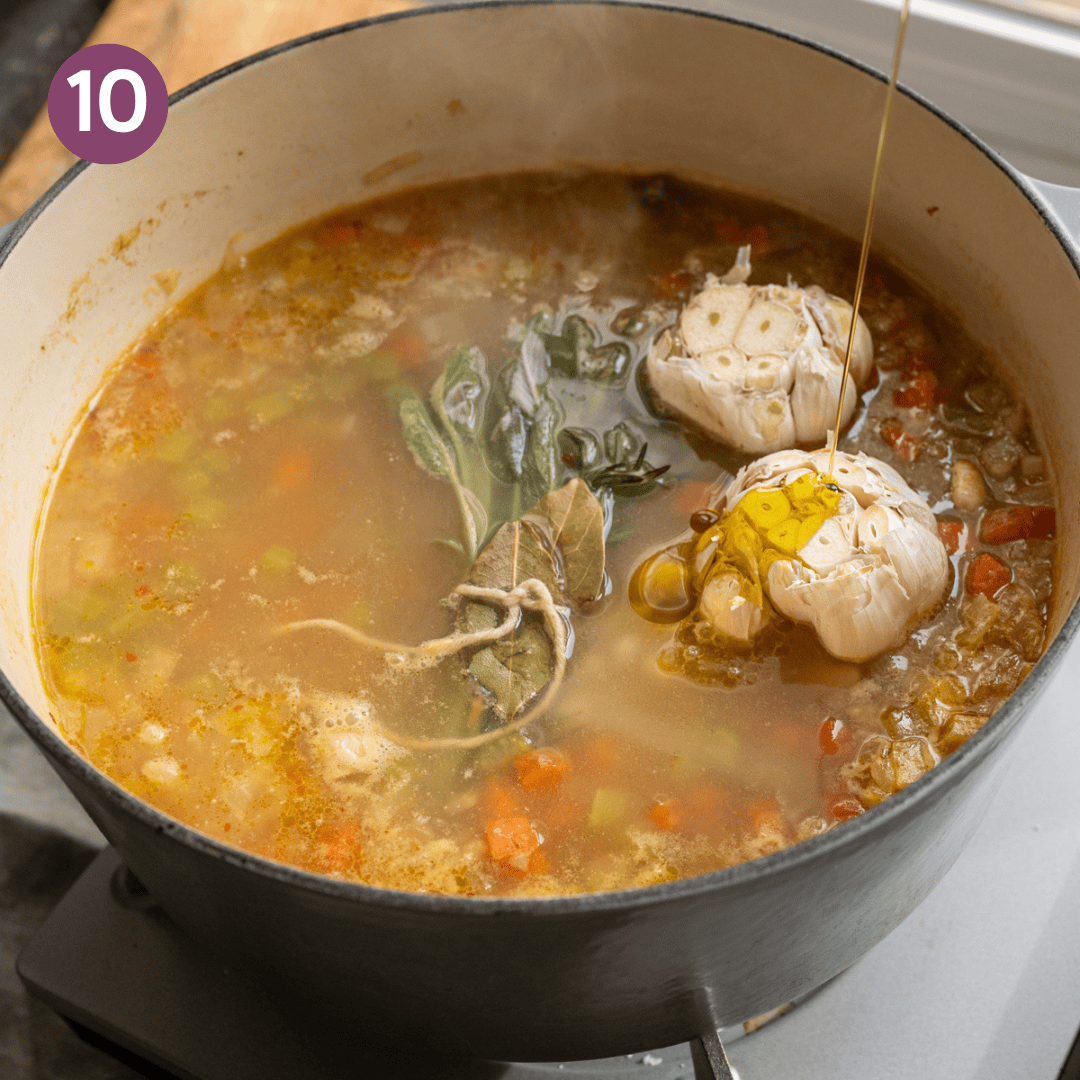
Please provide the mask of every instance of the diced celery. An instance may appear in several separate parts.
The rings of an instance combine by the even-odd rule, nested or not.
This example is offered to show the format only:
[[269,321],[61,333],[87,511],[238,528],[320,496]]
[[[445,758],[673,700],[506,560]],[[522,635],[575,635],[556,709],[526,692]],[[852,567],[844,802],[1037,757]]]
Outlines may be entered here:
[[155,456],[160,460],[173,464],[179,464],[187,458],[193,449],[198,438],[198,432],[181,429],[172,432],[157,441],[155,448]]
[[198,463],[202,469],[211,474],[218,474],[228,471],[233,465],[233,458],[224,448],[214,446],[208,449],[199,456]]
[[295,408],[295,402],[289,394],[283,391],[278,391],[252,400],[247,406],[247,412],[254,420],[261,424],[269,423],[290,413]]
[[626,812],[627,799],[625,793],[617,789],[607,788],[598,788],[595,792],[589,815],[589,827],[602,829],[612,827],[620,823],[624,819]]
[[329,369],[318,377],[318,391],[325,397],[332,400],[341,400],[353,393],[359,382],[359,375],[355,370],[344,367]]
[[725,766],[730,766],[734,763],[739,747],[739,740],[737,735],[727,728],[718,727],[711,734],[711,758],[718,764]]
[[470,764],[484,774],[488,774],[500,770],[513,758],[527,751],[530,745],[523,735],[519,733],[514,733],[508,736],[496,740],[488,744],[477,752]]
[[227,509],[227,504],[224,500],[204,492],[194,495],[182,514],[200,524],[213,524],[218,521],[224,516]]
[[370,381],[388,383],[393,383],[401,377],[401,365],[399,359],[394,355],[385,351],[375,350],[364,355],[360,362],[364,376]]
[[351,625],[360,629],[368,627],[371,622],[371,615],[370,604],[366,601],[361,600],[354,603],[344,617],[344,621]]
[[174,471],[173,476],[173,484],[177,491],[184,495],[193,495],[204,491],[211,485],[211,478],[205,471],[196,467],[187,467]]
[[109,611],[115,599],[110,592],[104,589],[76,589],[70,590],[55,601],[50,612],[50,621],[61,627],[74,626],[75,632],[81,632],[84,628],[81,624],[97,620]]
[[295,553],[290,549],[281,545],[274,545],[263,553],[259,560],[259,568],[272,574],[284,574],[292,567],[295,561]]
[[186,696],[190,698],[199,706],[219,705],[228,700],[229,690],[225,683],[215,673],[207,672],[183,682],[182,688]]
[[125,606],[118,611],[105,630],[105,634],[112,640],[121,639],[131,634],[145,630],[150,622],[155,618],[155,611],[154,607],[144,608],[142,598],[132,597]]
[[235,412],[236,404],[234,400],[225,396],[215,396],[207,399],[204,404],[201,411],[203,419],[210,424],[217,424],[226,420]]
[[171,598],[186,598],[197,592],[201,584],[201,575],[191,563],[181,561],[168,565],[165,570],[165,580],[161,590]]

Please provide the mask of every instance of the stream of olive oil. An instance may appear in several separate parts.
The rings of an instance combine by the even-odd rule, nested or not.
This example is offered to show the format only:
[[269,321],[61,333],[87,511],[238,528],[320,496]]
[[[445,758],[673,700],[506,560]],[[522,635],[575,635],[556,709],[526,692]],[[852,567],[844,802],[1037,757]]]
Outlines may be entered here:
[[862,244],[852,308],[851,324],[848,337],[835,421],[832,434],[828,474],[831,478],[841,425],[846,386],[850,367],[857,322],[865,278],[884,154],[906,33],[909,10],[909,0],[902,0],[890,77],[876,151],[867,213],[862,240]]

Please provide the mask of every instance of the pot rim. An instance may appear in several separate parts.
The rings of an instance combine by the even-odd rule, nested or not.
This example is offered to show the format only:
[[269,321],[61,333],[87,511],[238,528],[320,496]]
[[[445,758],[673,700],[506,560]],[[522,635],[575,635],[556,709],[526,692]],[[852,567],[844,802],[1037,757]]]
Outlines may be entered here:
[[[706,874],[639,888],[551,897],[465,897],[409,892],[330,878],[261,857],[212,839],[137,798],[94,767],[30,708],[0,669],[0,698],[47,757],[55,757],[81,781],[154,830],[195,850],[284,885],[336,898],[413,911],[449,915],[553,916],[623,912],[654,905],[688,900],[718,891],[736,890],[772,876],[790,872],[841,847],[858,844],[889,821],[906,815],[918,802],[935,797],[954,778],[969,769],[1014,727],[1045,688],[1080,628],[1080,605],[1076,602],[1056,635],[1017,690],[975,735],[919,779],[853,819],[839,823],[826,832],[772,854]],[[414,8],[338,25],[278,44],[212,72],[169,96],[170,107],[239,70],[313,42],[388,22],[488,8],[535,7],[637,8],[728,23],[773,36],[812,49],[886,84],[888,77],[875,68],[821,43],[741,18],[649,0],[464,0]],[[898,83],[898,91],[948,125],[1006,175],[1032,205],[1064,251],[1080,279],[1080,248],[1062,227],[1028,179],[966,127],[912,89]],[[91,163],[82,160],[71,168],[20,217],[0,247],[0,267],[36,219]]]

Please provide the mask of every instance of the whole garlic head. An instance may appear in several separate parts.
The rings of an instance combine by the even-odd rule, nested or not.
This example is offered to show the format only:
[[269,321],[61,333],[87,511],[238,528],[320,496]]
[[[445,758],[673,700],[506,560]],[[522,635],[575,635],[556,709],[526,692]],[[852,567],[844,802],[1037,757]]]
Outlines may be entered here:
[[[857,662],[876,656],[901,641],[911,621],[939,603],[948,582],[948,559],[929,506],[889,465],[860,453],[854,456],[837,451],[831,480],[840,491],[831,515],[800,522],[795,518],[774,523],[766,535],[773,545],[762,562],[759,588],[777,610],[793,621],[811,625],[826,649],[839,659]],[[725,493],[723,510],[729,515],[749,493],[755,493],[754,511],[758,514],[763,494],[784,492],[801,477],[825,474],[829,466],[829,452],[789,450],[767,456],[740,470]],[[731,575],[730,567],[719,567],[722,584],[700,598],[698,613],[719,631],[739,640],[750,640],[764,621],[746,610],[747,595],[756,600],[754,584],[743,583],[742,591],[723,579]],[[774,546],[796,536],[786,557]]]
[[[744,284],[750,272],[749,248],[741,248],[735,265],[721,279],[709,274],[704,289],[689,301],[676,324],[658,335],[648,351],[647,372],[653,391],[664,408],[692,422],[712,437],[745,453],[765,454],[805,442],[821,442],[835,421],[852,311],[850,305],[815,285],[808,288],[775,285],[751,286]],[[856,385],[864,383],[872,366],[873,347],[870,332],[860,317],[856,324],[851,370],[844,396],[843,424],[848,422],[857,403]]]

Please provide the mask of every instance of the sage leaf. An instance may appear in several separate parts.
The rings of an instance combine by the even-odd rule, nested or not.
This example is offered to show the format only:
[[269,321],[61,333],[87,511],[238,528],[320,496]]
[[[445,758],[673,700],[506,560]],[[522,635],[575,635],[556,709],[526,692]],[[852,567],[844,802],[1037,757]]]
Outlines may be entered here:
[[490,388],[485,358],[481,350],[474,346],[466,346],[457,351],[433,385],[430,396],[433,408],[441,423],[460,440],[466,438],[478,441],[482,430],[485,404]]
[[473,346],[465,346],[456,352],[433,385],[430,395],[432,410],[452,449],[456,463],[458,479],[464,491],[464,500],[468,505],[477,529],[477,542],[483,541],[489,529],[492,477],[481,443],[486,401],[490,390],[485,358],[481,350]]
[[419,393],[413,390],[411,394],[402,394],[398,403],[398,411],[404,438],[418,466],[435,478],[456,481],[456,469],[451,450],[438,431]]
[[439,431],[427,407],[417,391],[401,392],[398,398],[398,411],[404,439],[418,466],[436,478],[448,480],[452,485],[458,502],[464,536],[463,549],[468,559],[474,560],[480,544],[488,530],[488,519],[486,506],[472,490],[464,485],[458,471],[458,462],[453,448]]
[[551,387],[551,362],[537,332],[530,327],[526,332],[517,354],[503,370],[492,391],[489,406],[487,457],[492,471],[504,484],[517,486],[518,494],[515,504],[518,512],[558,485],[562,469],[556,438],[565,414]]
[[571,378],[611,383],[621,381],[630,370],[630,351],[623,342],[611,342],[605,345],[598,344],[596,331],[582,315],[572,314],[566,317],[558,334],[538,332],[556,370]]

